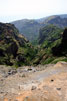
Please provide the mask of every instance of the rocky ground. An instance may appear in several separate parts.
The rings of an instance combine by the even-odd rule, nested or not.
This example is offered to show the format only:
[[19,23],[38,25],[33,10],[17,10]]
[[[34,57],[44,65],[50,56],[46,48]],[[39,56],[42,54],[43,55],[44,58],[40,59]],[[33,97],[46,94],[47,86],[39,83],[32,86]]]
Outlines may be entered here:
[[59,62],[55,65],[51,65],[53,64],[42,66],[34,67],[30,66],[32,67],[27,66],[25,67],[20,67],[17,69],[9,67],[6,67],[2,65],[0,67],[0,101],[67,101],[67,63],[65,62]]

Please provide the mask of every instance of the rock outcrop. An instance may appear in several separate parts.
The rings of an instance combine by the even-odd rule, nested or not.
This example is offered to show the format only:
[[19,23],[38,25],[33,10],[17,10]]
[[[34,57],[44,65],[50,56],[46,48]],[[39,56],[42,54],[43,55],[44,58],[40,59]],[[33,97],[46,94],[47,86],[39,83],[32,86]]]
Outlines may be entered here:
[[[7,24],[9,23],[3,24],[5,23],[0,23],[0,64],[14,65],[18,66],[16,65],[20,64],[20,66],[23,65],[30,65],[30,59],[32,58],[33,59],[34,58],[35,50],[29,42],[24,36],[19,33],[19,32],[13,24]],[[33,53],[30,52],[31,50],[32,52]]]
[[59,56],[66,56],[67,54],[67,44],[66,46],[67,42],[67,28],[66,28],[63,33],[61,43],[58,45],[52,48],[52,51],[54,55]]

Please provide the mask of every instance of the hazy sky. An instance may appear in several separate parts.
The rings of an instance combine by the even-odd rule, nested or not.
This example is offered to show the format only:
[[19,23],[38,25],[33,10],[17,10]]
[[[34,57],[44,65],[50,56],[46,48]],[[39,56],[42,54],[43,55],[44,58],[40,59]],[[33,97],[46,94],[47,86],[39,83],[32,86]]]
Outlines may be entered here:
[[14,20],[27,18],[31,19],[35,19],[51,15],[60,14],[67,14],[67,0],[0,0],[0,22],[9,22]]

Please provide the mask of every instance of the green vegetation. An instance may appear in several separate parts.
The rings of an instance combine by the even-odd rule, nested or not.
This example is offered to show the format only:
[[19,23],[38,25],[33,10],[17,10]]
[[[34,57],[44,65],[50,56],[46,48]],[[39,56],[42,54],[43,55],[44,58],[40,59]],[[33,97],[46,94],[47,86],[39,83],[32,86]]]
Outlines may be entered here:
[[[51,43],[60,38],[62,34],[61,31],[62,33],[62,29],[57,27],[53,25],[49,25],[47,26],[43,27],[45,28],[40,29],[39,40],[39,44],[41,44],[46,41],[46,42],[50,43],[51,41]],[[46,44],[46,43],[45,42],[45,44]]]
[[[39,30],[41,26],[41,24],[40,24],[35,20],[31,20],[25,19],[23,20],[12,22],[16,27],[17,28],[19,28],[17,29],[21,32],[20,33],[24,34],[25,37],[30,41],[32,41],[36,39],[36,36],[38,39],[39,34]],[[43,25],[42,24],[42,26],[43,26]]]
[[14,25],[8,24],[6,24],[0,23],[0,64],[11,65],[12,66],[13,65],[17,67],[19,66],[26,65],[31,65],[32,63],[33,58],[34,58],[37,53],[37,49],[32,46],[31,43],[29,43],[27,39],[22,35],[20,35],[18,30],[16,29]]
[[45,28],[40,29],[39,41],[40,47],[37,55],[35,59],[34,64],[38,64],[36,65],[41,64],[45,65],[43,64],[55,63],[59,61],[66,61],[67,59],[66,55],[67,53],[67,47],[66,42],[67,44],[67,38],[66,40],[67,36],[67,31],[65,35],[65,30],[63,34],[62,32],[64,31],[62,29],[57,27],[53,25],[49,25],[47,26],[43,27]]
[[[18,28],[19,32],[23,34],[30,42],[35,40],[37,36],[38,39],[39,33],[40,28],[41,28],[47,25],[52,24],[60,28],[65,28],[67,25],[67,14],[66,16],[64,15],[53,15],[55,16],[51,16],[39,19],[35,19],[31,20],[28,19],[18,20],[11,23],[13,24],[17,27],[15,28]],[[56,33],[56,32],[55,31],[55,33]]]
[[17,69],[19,66],[26,65],[35,65],[42,64],[42,65],[51,63],[55,63],[59,61],[67,61],[67,44],[66,46],[67,40],[67,29],[64,30],[64,33],[62,33],[63,31],[62,29],[57,27],[53,25],[49,25],[42,28],[41,27],[39,37],[37,40],[37,36],[34,41],[33,40],[31,44],[23,35],[19,34],[19,32],[15,27],[14,25],[10,24],[6,24],[0,23],[0,64],[8,65],[13,66],[15,66]]

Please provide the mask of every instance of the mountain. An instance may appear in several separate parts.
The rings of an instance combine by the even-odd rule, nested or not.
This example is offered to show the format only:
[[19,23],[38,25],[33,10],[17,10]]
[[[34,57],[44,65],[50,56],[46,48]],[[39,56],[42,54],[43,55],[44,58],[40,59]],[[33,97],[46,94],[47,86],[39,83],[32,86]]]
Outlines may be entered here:
[[67,14],[62,14],[58,16],[62,17],[60,18],[67,18]]
[[53,24],[61,28],[65,28],[67,25],[67,14],[64,14],[60,15],[56,15],[43,18],[39,19],[32,19],[34,20],[24,19],[12,22],[10,22],[16,26],[17,29],[18,27],[19,32],[25,36],[28,40],[33,41],[31,40],[36,40],[38,38],[39,34],[39,32],[40,28],[41,28],[47,25],[52,24]]
[[30,65],[32,63],[32,59],[34,58],[36,54],[36,50],[34,48],[23,35],[22,36],[13,24],[7,24],[9,23],[3,24],[5,23],[0,23],[0,64],[12,65],[10,66],[14,65],[15,66],[27,65]]
[[43,64],[41,65],[52,63],[52,64],[57,62],[60,61],[66,61],[67,63],[67,44],[66,46],[67,40],[67,28],[65,28],[65,30],[62,29],[54,25],[48,25],[44,27],[45,28],[40,29],[39,38],[38,39],[39,47],[38,45],[39,50],[34,60],[34,64],[38,64],[36,65],[41,64]]
[[41,23],[45,23],[46,21],[51,20],[57,17],[63,18],[67,18],[67,14],[62,14],[60,15],[54,15],[41,18],[36,20],[36,21],[40,23],[41,21]]
[[33,46],[24,36],[20,34],[16,27],[12,24],[7,24],[9,23],[3,24],[5,23],[0,23],[0,64],[14,66],[16,67],[24,65],[37,65],[41,64],[44,65],[42,64],[56,63],[56,62],[61,60],[66,61],[67,61],[67,45],[66,47],[67,39],[67,30],[66,28],[63,32],[63,29],[51,24],[52,25],[48,25],[40,29],[39,34],[38,41],[38,45]]
[[35,20],[32,20],[24,19],[22,20],[21,20],[13,22],[11,23],[13,24],[19,29],[20,33],[24,35],[28,40],[33,40],[37,38],[39,33],[39,28],[40,30],[41,26],[44,26],[42,25]]
[[61,35],[62,29],[54,25],[50,24],[51,25],[46,25],[45,27],[41,28],[39,32],[39,36],[38,41],[39,39],[39,44],[41,44],[45,41],[54,42],[54,41],[59,39],[62,35],[62,33]]
[[48,17],[48,19],[46,19],[43,23],[47,25],[48,24],[53,24],[61,28],[65,28],[67,25],[67,18],[63,18],[59,16],[50,16],[52,17]]

